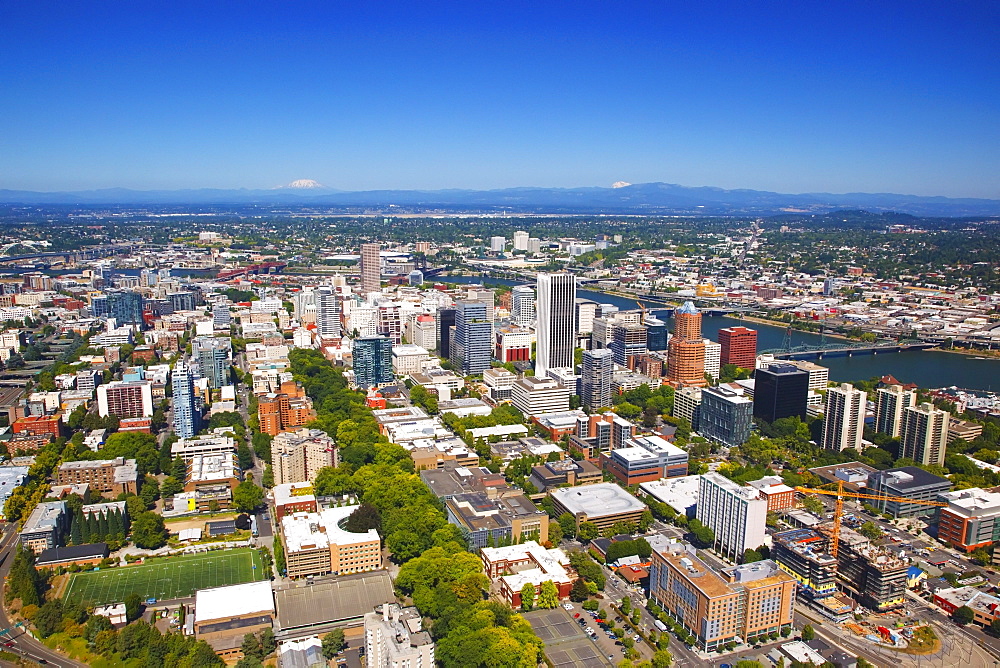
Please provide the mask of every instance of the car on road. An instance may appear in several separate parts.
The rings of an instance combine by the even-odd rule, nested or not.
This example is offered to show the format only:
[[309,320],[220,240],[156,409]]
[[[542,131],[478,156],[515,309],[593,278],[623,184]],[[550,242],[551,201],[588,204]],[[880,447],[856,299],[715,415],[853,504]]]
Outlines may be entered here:
[[634,642],[640,642],[641,640],[641,639],[640,635],[636,634],[632,638]]

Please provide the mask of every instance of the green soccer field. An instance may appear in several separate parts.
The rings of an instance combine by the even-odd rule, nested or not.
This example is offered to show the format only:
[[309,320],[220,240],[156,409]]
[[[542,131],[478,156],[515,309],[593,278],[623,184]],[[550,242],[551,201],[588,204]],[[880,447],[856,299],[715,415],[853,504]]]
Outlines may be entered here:
[[143,600],[151,598],[166,600],[192,596],[195,590],[267,579],[269,574],[264,570],[258,551],[250,548],[222,550],[201,554],[158,559],[146,564],[81,573],[72,575],[63,598],[68,603],[83,602],[92,605],[101,605],[123,602],[128,593],[137,592]]

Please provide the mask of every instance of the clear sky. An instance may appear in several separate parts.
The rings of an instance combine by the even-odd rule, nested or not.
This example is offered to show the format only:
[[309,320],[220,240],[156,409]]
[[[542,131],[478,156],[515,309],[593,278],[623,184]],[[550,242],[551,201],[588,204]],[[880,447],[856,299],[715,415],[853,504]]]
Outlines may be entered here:
[[271,187],[304,177],[344,190],[387,188],[475,188],[608,185],[617,180],[805,192],[879,191],[1000,198],[1000,2],[785,0],[725,3],[699,0],[476,2],[182,2],[77,2],[0,2],[0,188],[51,190],[101,188]]

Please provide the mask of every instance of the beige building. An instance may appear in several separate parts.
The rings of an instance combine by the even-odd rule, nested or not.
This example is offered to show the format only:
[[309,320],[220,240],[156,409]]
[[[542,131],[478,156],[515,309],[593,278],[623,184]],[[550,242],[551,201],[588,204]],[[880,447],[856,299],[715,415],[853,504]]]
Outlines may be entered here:
[[327,467],[335,467],[339,465],[339,451],[334,441],[323,430],[302,428],[296,431],[279,433],[273,439],[271,447],[272,451],[272,467],[275,485],[300,482],[314,481],[320,469]]
[[340,524],[360,506],[343,506],[323,510],[317,513],[300,512],[282,517],[282,539],[285,551],[288,577],[294,578],[332,574],[342,575],[379,569],[382,565],[380,536],[373,528],[364,533],[353,533],[340,528]]
[[950,416],[948,412],[937,409],[930,403],[923,403],[915,407],[907,407],[903,412],[900,442],[900,450],[902,457],[912,458],[918,465],[934,465],[943,466],[945,460]]
[[693,547],[679,542],[654,546],[651,573],[651,596],[666,613],[680,622],[696,640],[697,647],[706,651],[713,651],[729,643],[737,643],[791,627],[793,615],[796,583],[794,578],[780,569],[773,561],[767,560],[728,568],[720,575],[697,558]]

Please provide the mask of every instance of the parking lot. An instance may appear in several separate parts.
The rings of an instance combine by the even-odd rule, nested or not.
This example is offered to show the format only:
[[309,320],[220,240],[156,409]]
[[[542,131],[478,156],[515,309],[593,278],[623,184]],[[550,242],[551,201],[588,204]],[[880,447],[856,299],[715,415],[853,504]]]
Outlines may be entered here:
[[[545,653],[557,668],[568,668],[572,666],[611,666],[615,665],[607,657],[611,652],[587,636],[583,627],[573,619],[572,614],[581,611],[575,606],[576,610],[572,613],[560,607],[549,610],[538,610],[522,614],[545,644]],[[622,653],[618,652],[617,659],[621,658]],[[603,640],[609,640],[602,635]],[[609,641],[612,647],[614,642]]]

